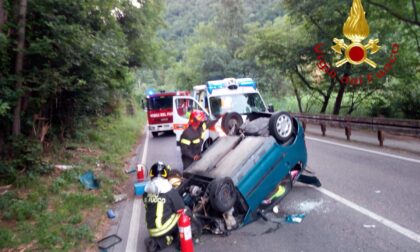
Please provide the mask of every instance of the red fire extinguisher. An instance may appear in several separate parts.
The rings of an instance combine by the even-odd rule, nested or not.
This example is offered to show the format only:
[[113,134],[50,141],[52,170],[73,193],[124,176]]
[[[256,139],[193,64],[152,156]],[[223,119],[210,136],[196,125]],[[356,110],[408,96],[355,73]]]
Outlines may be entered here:
[[142,164],[138,164],[137,167],[137,179],[139,182],[144,181],[145,175],[145,168]]
[[180,213],[180,219],[179,217],[178,223],[180,239],[180,244],[181,252],[194,252],[192,235],[190,221],[190,217],[186,215],[185,211],[186,210],[182,209],[177,211],[179,215]]

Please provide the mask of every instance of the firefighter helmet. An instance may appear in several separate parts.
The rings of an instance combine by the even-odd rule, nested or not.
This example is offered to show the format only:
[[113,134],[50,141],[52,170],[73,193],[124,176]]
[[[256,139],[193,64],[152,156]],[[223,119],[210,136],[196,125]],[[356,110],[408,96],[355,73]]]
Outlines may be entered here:
[[198,127],[202,121],[203,122],[205,119],[205,113],[203,111],[199,110],[193,110],[191,114],[189,120],[189,125],[192,125]]
[[170,166],[169,166],[164,163],[160,161],[156,163],[152,165],[152,166],[150,169],[149,175],[151,179],[152,179],[156,177],[160,177],[167,178],[170,170],[171,170]]

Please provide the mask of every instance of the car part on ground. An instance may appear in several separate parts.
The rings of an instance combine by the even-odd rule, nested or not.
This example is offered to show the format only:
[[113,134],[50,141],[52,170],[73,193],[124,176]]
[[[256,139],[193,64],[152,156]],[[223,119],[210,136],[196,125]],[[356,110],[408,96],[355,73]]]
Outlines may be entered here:
[[242,117],[239,113],[233,112],[229,113],[228,113],[223,116],[221,124],[222,130],[228,135],[236,135],[241,125],[244,123]]

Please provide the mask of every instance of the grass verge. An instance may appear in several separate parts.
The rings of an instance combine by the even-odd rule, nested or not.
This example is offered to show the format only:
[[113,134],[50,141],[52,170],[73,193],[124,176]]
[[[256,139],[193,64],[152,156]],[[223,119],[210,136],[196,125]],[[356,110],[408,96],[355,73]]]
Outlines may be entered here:
[[[76,140],[69,141],[63,146],[54,148],[55,152],[43,158],[52,165],[57,164],[74,165],[73,169],[62,171],[56,169],[46,176],[29,175],[19,176],[15,186],[9,189],[0,196],[0,251],[20,251],[24,250],[37,251],[79,251],[96,250],[92,244],[101,237],[106,219],[106,210],[112,203],[114,194],[125,193],[123,187],[127,177],[123,172],[124,162],[132,150],[142,132],[146,117],[144,112],[140,111],[134,116],[107,117],[101,119],[94,125],[78,132]],[[79,181],[79,176],[90,169],[100,181],[100,188],[95,190],[87,190]]]

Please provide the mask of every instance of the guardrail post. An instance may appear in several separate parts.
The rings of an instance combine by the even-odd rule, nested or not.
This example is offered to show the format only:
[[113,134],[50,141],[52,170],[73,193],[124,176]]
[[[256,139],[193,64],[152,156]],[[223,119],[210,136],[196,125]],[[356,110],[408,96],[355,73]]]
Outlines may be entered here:
[[378,138],[380,147],[383,147],[384,137],[383,133],[380,129],[378,132]]
[[325,136],[326,130],[326,125],[323,123],[320,124],[321,127],[322,135]]
[[347,139],[347,141],[350,141],[351,132],[351,128],[349,127],[345,127],[345,132]]

